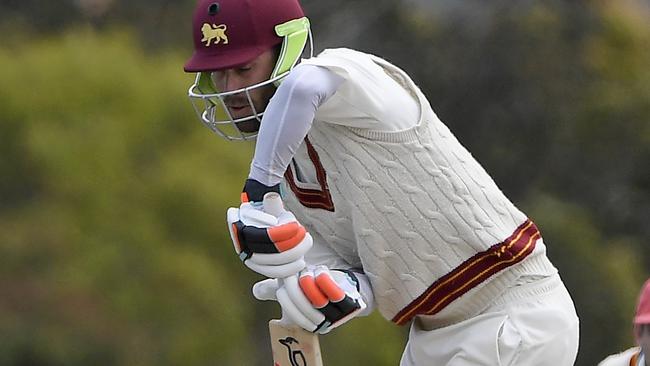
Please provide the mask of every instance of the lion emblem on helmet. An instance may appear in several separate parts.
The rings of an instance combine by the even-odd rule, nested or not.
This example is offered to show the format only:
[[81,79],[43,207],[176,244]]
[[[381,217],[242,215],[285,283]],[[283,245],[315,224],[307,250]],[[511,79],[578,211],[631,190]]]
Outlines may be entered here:
[[219,44],[222,40],[224,44],[228,44],[228,38],[226,34],[227,26],[224,24],[216,25],[214,24],[204,23],[201,28],[203,36],[200,42],[206,42],[206,47],[210,47],[211,41],[213,45]]

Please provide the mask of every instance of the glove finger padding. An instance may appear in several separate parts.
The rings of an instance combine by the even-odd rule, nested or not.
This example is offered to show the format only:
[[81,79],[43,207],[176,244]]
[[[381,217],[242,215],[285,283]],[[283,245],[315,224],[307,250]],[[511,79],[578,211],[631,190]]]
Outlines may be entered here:
[[319,333],[324,334],[353,318],[366,307],[357,287],[357,281],[352,273],[337,271],[331,271],[326,267],[321,266],[312,271],[308,269],[301,272],[299,280],[299,284],[302,291],[310,302],[312,306],[324,315],[325,319],[318,327],[316,331]]
[[241,221],[237,221],[232,225],[242,248],[251,252],[251,256],[254,253],[268,253],[268,254],[285,252],[303,243],[304,239],[307,234],[306,229],[296,222],[292,222],[280,225],[265,227],[247,226]]
[[[311,322],[312,326],[311,328],[304,328],[313,332],[325,321],[325,316],[319,311],[313,307],[310,301],[303,292],[299,284],[298,276],[294,275],[284,279],[283,283],[284,283],[283,287],[286,291],[288,298],[299,312]],[[294,314],[288,311],[284,313],[291,319],[294,320]]]
[[278,224],[278,218],[262,210],[262,206],[258,204],[253,203],[249,202],[245,202],[240,205],[239,212],[239,218],[243,223],[243,224],[248,226],[263,227],[267,227],[274,226]]
[[253,294],[256,299],[264,301],[269,300],[277,300],[276,293],[279,287],[279,281],[274,278],[263,280],[255,283],[252,289]]
[[281,306],[283,314],[283,319],[287,320],[307,330],[314,332],[324,320],[324,316],[320,312],[313,308],[307,299],[302,293],[298,284],[297,274],[281,280],[277,279],[268,279],[257,282],[253,287],[252,291],[255,298],[259,300],[275,300],[279,302]]
[[235,227],[234,224],[235,222],[239,221],[239,208],[230,207],[227,211],[227,220],[229,231],[234,248],[237,254],[240,255],[243,249],[239,241],[236,225]]
[[[309,250],[313,245],[313,240],[310,234],[306,233],[302,242],[298,245],[286,251],[275,253],[255,253],[250,257],[250,261],[252,261],[259,265],[281,265],[302,258]],[[299,272],[297,271],[293,273]]]
[[283,211],[278,218],[262,211],[250,203],[244,203],[238,208],[229,208],[227,212],[227,220],[231,237],[235,250],[245,264],[254,271],[270,277],[286,277],[296,273],[304,268],[304,256],[313,245],[313,239],[306,229],[295,220],[295,216],[288,211]]
[[318,328],[319,323],[315,323],[311,321],[291,299],[287,292],[286,287],[281,287],[276,293],[277,298],[282,308],[283,318],[287,318],[292,323],[301,327],[302,328],[311,332],[315,332]]
[[281,306],[283,314],[282,318],[309,331],[324,334],[346,322],[367,308],[357,287],[358,281],[355,274],[351,272],[335,270],[331,271],[325,267],[302,270],[299,275],[294,275],[281,279],[269,279],[258,282],[253,287],[253,295],[260,300],[277,300]]

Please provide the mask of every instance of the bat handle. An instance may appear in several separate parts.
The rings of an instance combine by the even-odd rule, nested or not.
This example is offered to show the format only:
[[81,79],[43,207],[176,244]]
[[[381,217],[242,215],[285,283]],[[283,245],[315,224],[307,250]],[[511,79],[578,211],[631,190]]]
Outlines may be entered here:
[[[275,192],[269,192],[264,195],[263,200],[263,211],[274,216],[277,218],[285,211],[282,199],[279,193]],[[282,310],[282,315],[280,321],[281,324],[286,325],[292,325],[292,323],[285,314],[285,310]],[[284,278],[277,278],[278,286],[281,287],[284,282]]]
[[[281,307],[281,316],[279,320],[280,324],[286,326],[292,325],[292,323],[289,319],[289,318],[286,314],[286,312],[282,306]],[[279,278],[277,279],[278,283],[278,288],[282,287],[284,284],[284,280],[283,278]]]
[[[280,194],[276,192],[267,192],[263,197],[263,206],[262,204],[263,211],[276,217],[276,218],[280,216],[284,211],[284,206]],[[282,316],[280,322],[287,325],[287,318],[285,315],[283,310]],[[283,286],[284,280],[282,277],[277,279],[279,287]]]
[[282,199],[279,193],[275,192],[269,192],[264,195],[263,200],[263,211],[267,213],[272,215],[277,218],[285,211]]

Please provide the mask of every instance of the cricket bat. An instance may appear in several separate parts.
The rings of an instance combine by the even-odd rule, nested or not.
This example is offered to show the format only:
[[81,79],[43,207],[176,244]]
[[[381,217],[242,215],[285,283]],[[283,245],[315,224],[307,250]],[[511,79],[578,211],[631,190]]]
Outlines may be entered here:
[[269,321],[269,328],[274,366],[323,366],[319,341],[317,334],[309,332],[297,326],[285,324],[279,319],[274,319]]
[[[298,326],[291,324],[283,319],[273,319],[269,321],[269,329],[274,366],[323,366],[318,335],[307,331]],[[277,217],[282,213],[284,209],[280,194],[273,192],[268,192],[263,198],[263,207],[264,211]]]

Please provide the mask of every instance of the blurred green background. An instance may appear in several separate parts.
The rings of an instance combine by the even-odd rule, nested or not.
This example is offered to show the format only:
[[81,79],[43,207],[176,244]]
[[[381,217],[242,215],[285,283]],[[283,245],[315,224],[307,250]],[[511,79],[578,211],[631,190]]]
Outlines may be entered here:
[[[0,335],[0,365],[271,365],[266,320],[279,314],[276,305],[254,301],[249,289],[260,277],[244,268],[233,253],[225,222],[225,208],[236,204],[253,150],[252,145],[224,142],[199,123],[185,94],[193,78],[181,70],[191,51],[191,14],[195,1],[34,0],[0,1]],[[330,47],[350,47],[380,55],[407,70],[430,99],[435,111],[492,175],[509,197],[538,223],[553,259],[573,296],[581,319],[581,342],[577,365],[594,365],[605,356],[633,345],[631,321],[639,288],[650,273],[650,7],[649,0],[548,1],[456,0],[304,0],[303,4],[312,21],[317,51]],[[354,321],[322,338],[325,365],[397,365],[408,329],[395,326],[376,315]]]

